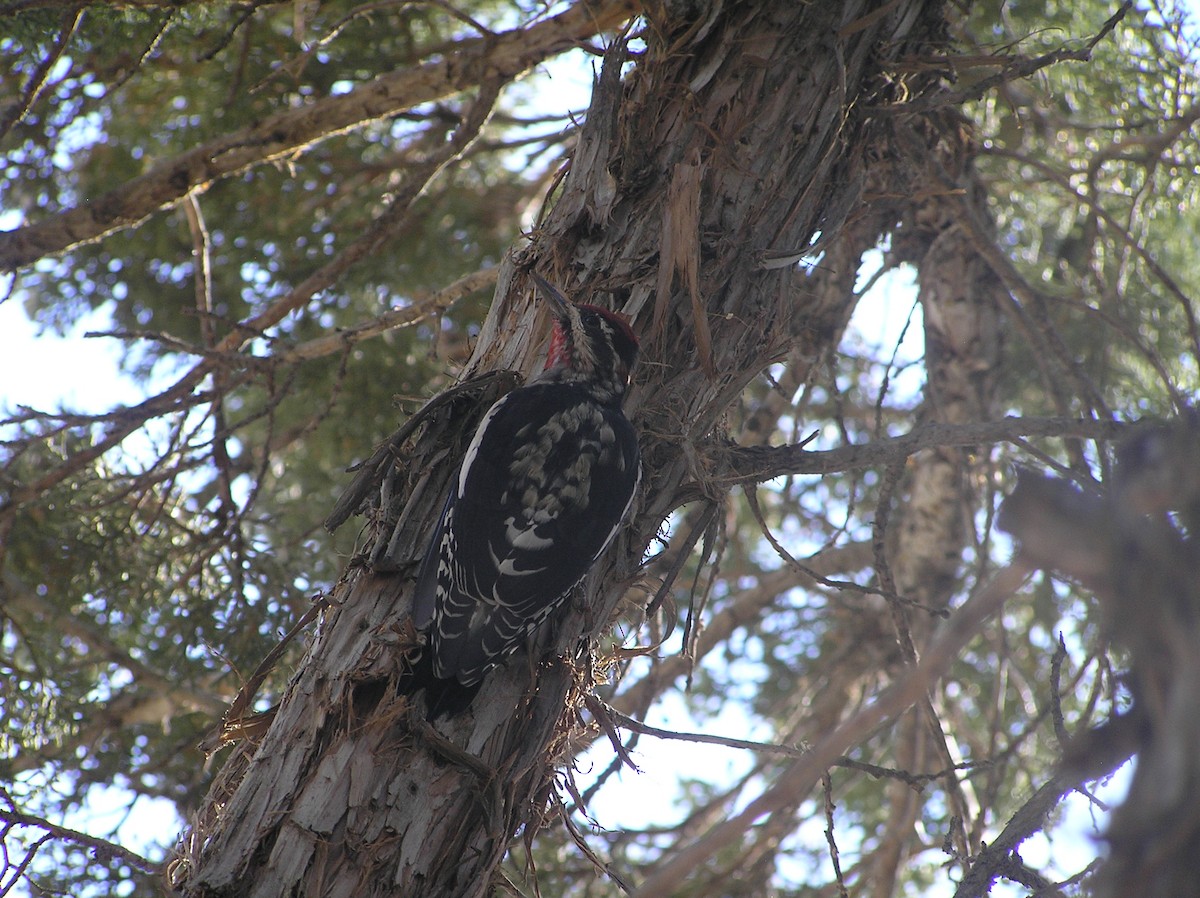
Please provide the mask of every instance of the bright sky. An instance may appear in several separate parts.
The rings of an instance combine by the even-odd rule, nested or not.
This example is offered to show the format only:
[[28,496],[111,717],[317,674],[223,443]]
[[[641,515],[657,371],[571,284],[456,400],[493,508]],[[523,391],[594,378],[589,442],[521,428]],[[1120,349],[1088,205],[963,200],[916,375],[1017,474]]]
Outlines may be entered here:
[[[27,316],[19,298],[15,297],[0,305],[0,403],[9,407],[18,402],[43,410],[65,405],[79,411],[94,412],[106,410],[115,404],[135,402],[144,397],[143,390],[119,372],[118,343],[110,339],[85,339],[82,335],[90,330],[104,330],[111,326],[110,314],[103,308],[92,314],[65,338],[50,334],[38,335],[38,328]],[[0,294],[7,289],[6,277],[0,284]]]

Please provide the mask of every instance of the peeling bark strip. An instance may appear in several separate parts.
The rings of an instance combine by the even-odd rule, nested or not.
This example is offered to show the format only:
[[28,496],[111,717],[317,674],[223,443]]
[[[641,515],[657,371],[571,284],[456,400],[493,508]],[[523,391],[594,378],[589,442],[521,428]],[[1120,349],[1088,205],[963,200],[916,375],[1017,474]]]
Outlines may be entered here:
[[[924,83],[897,84],[897,61],[942,36],[941,5],[925,2],[784,3],[764,0],[712,5],[704,22],[674,18],[669,8],[653,7],[643,33],[647,49],[622,84],[620,42],[608,56],[561,198],[526,250],[499,270],[496,298],[466,376],[500,368],[530,371],[540,353],[543,333],[522,269],[535,264],[579,300],[624,305],[642,336],[649,334],[660,271],[670,272],[660,306],[661,330],[649,343],[628,407],[641,431],[648,482],[638,517],[597,566],[555,627],[544,630],[529,654],[490,674],[469,713],[431,729],[394,690],[413,636],[408,621],[412,576],[460,454],[456,421],[434,417],[397,451],[404,475],[388,479],[407,498],[402,511],[372,535],[394,547],[398,573],[386,576],[353,561],[261,744],[239,746],[221,773],[171,869],[173,890],[187,898],[309,896],[457,898],[492,894],[499,863],[518,832],[528,839],[543,824],[555,770],[572,758],[582,692],[591,688],[591,640],[606,630],[649,541],[669,512],[691,497],[725,491],[699,461],[694,444],[712,434],[729,407],[810,314],[805,276],[778,259],[805,255],[818,231],[828,239],[859,206],[868,158],[886,152],[887,120],[869,118],[870,109],[925,90]],[[656,895],[668,894],[696,864],[681,857],[663,866]],[[816,354],[828,349],[837,331],[805,336]],[[670,210],[672,247],[663,247],[664,206],[673,199],[681,205]],[[696,335],[711,335],[711,377]]]
[[487,37],[460,42],[455,53],[415,67],[383,75],[347,93],[331,96],[271,116],[255,125],[224,136],[157,164],[144,174],[88,202],[47,219],[0,234],[0,271],[10,271],[135,225],[193,192],[206,190],[213,183],[251,168],[305,150],[320,141],[422,104],[436,101],[492,80],[508,81],[546,59],[621,22],[637,9],[633,0],[599,0],[576,4],[554,18]]

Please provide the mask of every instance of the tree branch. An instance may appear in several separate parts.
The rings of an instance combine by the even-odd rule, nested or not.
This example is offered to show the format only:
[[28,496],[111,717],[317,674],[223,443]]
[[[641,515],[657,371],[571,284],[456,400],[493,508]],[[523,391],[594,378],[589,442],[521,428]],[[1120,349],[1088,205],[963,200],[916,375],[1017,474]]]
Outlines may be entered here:
[[345,249],[264,311],[242,324],[226,337],[219,348],[226,350],[235,349],[249,337],[274,325],[302,306],[318,292],[334,284],[341,275],[355,264],[375,252],[406,223],[413,204],[424,192],[428,184],[447,166],[461,155],[474,141],[490,116],[502,84],[499,80],[487,80],[481,86],[479,94],[466,111],[461,123],[449,140],[426,160],[407,171],[404,184],[391,199],[386,209]]
[[8,807],[0,807],[0,820],[15,826],[35,827],[43,829],[54,838],[71,842],[91,850],[96,857],[102,860],[115,859],[143,872],[152,874],[159,872],[159,865],[136,853],[115,843],[72,829],[52,823],[48,820],[18,811],[12,798],[5,791],[4,800]]
[[803,757],[806,753],[806,749],[796,746],[747,740],[713,734],[667,730],[653,726],[623,713],[594,696],[590,698],[589,709],[598,714],[606,714],[611,717],[614,724],[640,734],[652,736],[660,739],[719,745],[727,747],[771,754],[780,754],[791,757]]
[[148,172],[87,203],[25,227],[0,234],[0,271],[12,271],[46,256],[58,254],[143,221],[157,211],[173,206],[190,193],[204,191],[213,183],[264,163],[303,151],[321,141],[421,104],[435,101],[491,81],[505,83],[540,62],[629,17],[638,7],[632,0],[603,0],[602,4],[576,3],[556,17],[484,38],[464,39],[452,52],[420,65],[384,75],[347,93],[328,96],[304,106],[274,114],[249,127],[230,133],[153,166]]
[[951,425],[938,423],[919,426],[902,436],[827,450],[809,451],[796,444],[776,447],[757,447],[726,446],[712,451],[713,470],[718,471],[718,477],[735,483],[756,483],[787,475],[820,475],[864,468],[887,467],[923,450],[940,447],[959,447],[981,445],[1030,437],[1068,437],[1107,441],[1128,433],[1138,423],[1059,417],[1007,417],[1000,420]]
[[341,329],[274,354],[272,361],[285,364],[319,358],[348,348],[360,342],[397,328],[410,326],[428,318],[445,312],[465,297],[477,291],[495,287],[498,268],[490,267],[467,274],[444,288],[415,300],[409,305],[393,308],[373,318],[352,327]]
[[[955,892],[953,898],[986,898],[995,879],[1006,874],[1006,865],[1014,857],[1014,853],[1025,840],[1042,829],[1050,815],[1066,795],[1079,786],[1084,778],[1077,775],[1057,773],[1038,789],[1012,816],[1001,833],[979,852]],[[1128,753],[1113,766],[1115,767],[1129,757]]]
[[[330,333],[290,347],[280,347],[268,356],[247,356],[234,352],[210,352],[199,346],[181,341],[169,334],[144,331],[87,331],[84,338],[106,338],[154,341],[170,351],[207,358],[212,357],[224,365],[236,368],[248,368],[265,364],[288,365],[324,357],[346,350],[363,341],[395,329],[411,326],[448,311],[469,294],[496,286],[498,268],[489,267],[477,270],[434,292],[416,295],[408,305],[394,307],[374,317],[353,326],[335,329]],[[54,416],[78,424],[86,424],[109,418],[108,414],[82,415],[64,415]],[[0,422],[4,424],[49,416],[40,411],[23,417],[13,416]]]

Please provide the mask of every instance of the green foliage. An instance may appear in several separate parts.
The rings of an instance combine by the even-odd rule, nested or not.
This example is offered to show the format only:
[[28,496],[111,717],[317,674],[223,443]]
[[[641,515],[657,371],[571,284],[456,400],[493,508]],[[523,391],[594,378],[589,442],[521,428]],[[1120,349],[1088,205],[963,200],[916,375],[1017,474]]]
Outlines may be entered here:
[[[1160,12],[1135,7],[1110,36],[1096,45],[1087,64],[1057,64],[985,98],[975,109],[984,139],[980,167],[990,187],[991,208],[1000,232],[1025,280],[1039,296],[1038,312],[1072,353],[1079,366],[1074,374],[1098,392],[1092,401],[1135,415],[1168,414],[1197,389],[1195,358],[1199,331],[1190,299],[1200,291],[1191,236],[1200,228],[1200,195],[1195,175],[1200,158],[1195,140],[1177,139],[1195,128],[1196,68],[1200,53],[1179,12],[1164,21]],[[980,7],[971,23],[980,37],[998,48],[1015,40],[1014,49],[1032,57],[1061,45],[1080,46],[1085,35],[1097,33],[1112,9],[1086,4],[1006,4],[1002,21]],[[1014,358],[1013,372],[1035,369],[1036,356]],[[1021,396],[1027,413],[1037,408],[1037,396],[1027,391]],[[1011,350],[1018,353],[1029,344],[1013,343]]]
[[[267,651],[298,600],[295,587],[277,592],[272,581],[282,581],[268,554],[239,557],[213,519],[177,496],[167,487],[148,493],[133,492],[134,474],[94,462],[13,518],[5,544],[6,610],[3,633],[5,662],[14,690],[5,700],[5,779],[47,763],[71,767],[80,760],[75,745],[89,744],[89,763],[77,771],[76,788],[108,783],[138,770],[139,791],[170,796],[187,806],[202,781],[193,761],[178,753],[179,746],[193,743],[211,725],[213,713],[237,686],[217,645],[231,657],[250,659]],[[30,482],[33,474],[86,451],[92,443],[88,432],[67,431],[50,444],[37,444],[5,466],[9,486]],[[82,793],[64,795],[62,808],[73,808]],[[162,740],[162,724],[170,721],[170,739]]]

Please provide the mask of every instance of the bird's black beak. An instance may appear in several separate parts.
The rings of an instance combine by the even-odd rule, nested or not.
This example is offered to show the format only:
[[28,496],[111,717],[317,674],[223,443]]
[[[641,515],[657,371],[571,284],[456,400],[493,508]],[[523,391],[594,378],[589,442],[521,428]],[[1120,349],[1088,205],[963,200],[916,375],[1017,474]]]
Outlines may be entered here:
[[571,304],[561,292],[542,277],[535,272],[531,272],[531,277],[536,285],[542,297],[549,302],[556,317],[563,319],[568,318],[568,310]]

